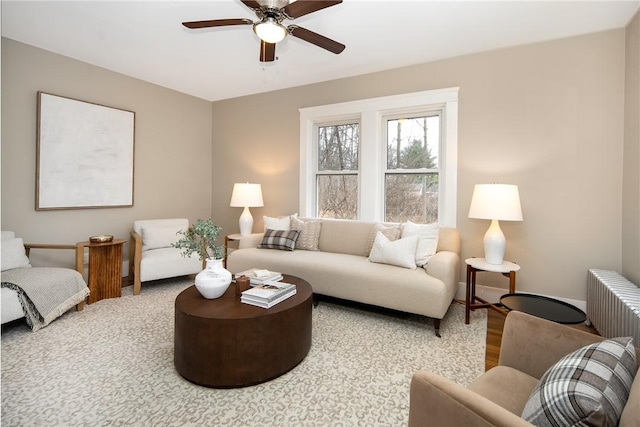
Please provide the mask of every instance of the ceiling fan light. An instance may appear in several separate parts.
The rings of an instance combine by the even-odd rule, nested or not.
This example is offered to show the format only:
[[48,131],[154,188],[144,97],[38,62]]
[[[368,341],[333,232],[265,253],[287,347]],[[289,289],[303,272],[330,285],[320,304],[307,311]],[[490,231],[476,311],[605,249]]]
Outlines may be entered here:
[[253,26],[254,31],[260,39],[267,43],[277,43],[283,40],[287,36],[287,31],[284,26],[283,26],[272,18],[267,18],[267,19],[256,24]]

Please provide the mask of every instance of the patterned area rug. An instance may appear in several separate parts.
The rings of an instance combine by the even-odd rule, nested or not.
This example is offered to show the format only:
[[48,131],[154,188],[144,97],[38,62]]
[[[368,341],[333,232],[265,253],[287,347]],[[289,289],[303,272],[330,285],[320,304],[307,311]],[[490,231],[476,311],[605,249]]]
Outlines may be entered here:
[[39,426],[44,425],[89,426],[125,425],[148,426],[230,425],[237,426],[398,426],[407,424],[409,407],[409,387],[411,376],[417,369],[429,369],[465,386],[483,372],[486,341],[486,310],[473,311],[470,325],[464,325],[464,306],[453,303],[441,324],[442,338],[435,338],[432,321],[422,317],[322,301],[313,312],[313,337],[311,350],[305,360],[287,374],[264,384],[238,389],[220,390],[201,387],[184,380],[173,367],[174,298],[191,284],[187,279],[181,279],[145,285],[140,296],[133,296],[131,287],[124,289],[122,298],[105,300],[86,306],[83,312],[70,311],[39,332],[31,332],[25,324],[10,325],[2,333],[2,426]]

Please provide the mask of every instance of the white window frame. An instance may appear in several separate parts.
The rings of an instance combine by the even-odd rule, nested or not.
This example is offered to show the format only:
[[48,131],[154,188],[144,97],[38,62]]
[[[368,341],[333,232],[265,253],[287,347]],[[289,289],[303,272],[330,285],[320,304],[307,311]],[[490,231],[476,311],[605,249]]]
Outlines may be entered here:
[[457,148],[458,118],[458,87],[396,95],[300,109],[300,201],[299,212],[301,216],[314,216],[316,211],[315,176],[315,130],[317,125],[359,118],[360,125],[358,219],[366,221],[382,221],[384,217],[384,190],[383,186],[386,155],[386,137],[383,120],[385,116],[420,110],[440,110],[442,115],[441,132],[439,190],[439,222],[441,226],[456,227],[457,207]]

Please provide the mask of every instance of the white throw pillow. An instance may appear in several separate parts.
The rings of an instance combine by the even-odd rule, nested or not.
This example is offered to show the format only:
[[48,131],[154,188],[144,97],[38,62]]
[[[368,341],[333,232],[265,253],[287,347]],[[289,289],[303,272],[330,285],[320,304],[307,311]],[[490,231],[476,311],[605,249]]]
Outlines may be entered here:
[[368,259],[372,262],[379,263],[388,264],[411,269],[416,269],[415,256],[418,240],[418,236],[412,236],[393,241],[391,241],[380,231],[378,231],[375,239],[374,244]]
[[372,248],[378,231],[381,231],[389,240],[394,241],[400,238],[400,232],[401,232],[399,224],[390,224],[376,223],[372,228],[369,237],[367,249],[367,254],[370,254]]
[[5,239],[1,241],[1,271],[18,268],[27,267],[31,267],[28,257],[26,256],[25,249],[22,238],[13,238],[11,239]]
[[273,217],[263,216],[264,226],[265,232],[267,229],[276,230],[282,230],[286,231],[291,230],[291,219],[296,218],[298,214],[297,213],[282,217]]
[[143,243],[142,251],[147,251],[147,250],[171,247],[173,243],[177,242],[182,236],[177,233],[181,231],[186,231],[186,229],[182,227],[173,225],[174,226],[152,226],[142,227],[141,231]]
[[416,224],[408,220],[402,227],[402,238],[413,236],[418,236],[418,242],[415,255],[415,259],[416,265],[421,267],[428,263],[429,259],[436,253],[438,244],[439,231],[439,227],[437,223],[429,224]]

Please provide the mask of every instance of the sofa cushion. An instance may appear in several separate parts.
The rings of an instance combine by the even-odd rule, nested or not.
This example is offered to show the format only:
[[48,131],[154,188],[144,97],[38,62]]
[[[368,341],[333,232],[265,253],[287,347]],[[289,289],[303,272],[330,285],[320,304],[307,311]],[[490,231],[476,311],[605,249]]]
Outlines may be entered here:
[[146,225],[141,228],[141,235],[143,244],[142,247],[142,251],[162,248],[171,247],[173,243],[177,242],[180,238],[179,232],[183,232],[187,230],[185,227],[176,225]]
[[415,258],[415,253],[418,240],[418,236],[413,236],[393,241],[389,240],[381,231],[378,231],[369,258],[370,262],[388,264],[411,269],[416,269]]
[[16,291],[8,288],[0,288],[0,318],[2,324],[24,317],[24,312]]
[[29,260],[25,253],[25,249],[22,238],[9,238],[1,241],[1,259],[0,263],[2,271],[18,268],[27,267],[31,267]]
[[274,249],[290,251],[294,250],[300,232],[297,230],[277,230],[267,229],[260,244],[258,246],[259,249]]
[[295,249],[318,251],[319,249],[318,245],[321,228],[321,220],[304,220],[297,218],[291,218],[291,229],[294,230],[301,231],[296,242]]
[[437,223],[429,224],[416,224],[408,220],[402,227],[402,238],[417,235],[419,239],[416,250],[415,257],[416,265],[421,267],[425,265],[436,252],[438,246],[439,230],[439,226]]
[[538,426],[573,425],[580,423],[584,425],[616,426],[627,401],[637,367],[636,354],[630,337],[606,340],[586,346],[564,357],[548,369],[531,395],[521,415],[527,421]]
[[319,250],[325,252],[338,253],[356,255],[367,257],[369,253],[367,246],[369,237],[374,223],[370,222],[336,219],[322,219],[322,229],[319,239]]
[[[418,314],[430,317],[442,318],[450,307],[455,289],[436,278],[429,276],[423,268],[407,269],[386,264],[372,263],[364,256],[318,251],[283,251],[249,248],[230,252],[227,262],[227,269],[233,273],[257,267],[277,271],[299,277],[309,282],[313,288],[314,293]],[[322,235],[325,232],[323,219]]]
[[297,217],[297,213],[282,217],[275,217],[263,216],[264,228],[265,231],[269,229],[274,230],[284,230],[286,231],[291,229],[291,219],[295,218]]
[[400,236],[400,224],[392,224],[376,223],[371,230],[369,237],[367,250],[367,254],[369,255],[374,244],[378,231],[382,232],[390,241],[396,241]]

